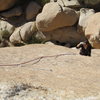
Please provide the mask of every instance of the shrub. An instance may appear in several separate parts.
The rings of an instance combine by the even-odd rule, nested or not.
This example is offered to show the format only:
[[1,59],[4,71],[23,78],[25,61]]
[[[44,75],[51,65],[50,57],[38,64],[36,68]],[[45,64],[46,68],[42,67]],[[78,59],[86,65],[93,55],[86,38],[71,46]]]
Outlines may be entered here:
[[0,38],[3,39],[9,39],[10,35],[8,31],[6,30],[0,30]]
[[36,43],[44,43],[46,39],[46,38],[42,32],[37,31],[31,38],[31,41],[29,43],[33,44]]

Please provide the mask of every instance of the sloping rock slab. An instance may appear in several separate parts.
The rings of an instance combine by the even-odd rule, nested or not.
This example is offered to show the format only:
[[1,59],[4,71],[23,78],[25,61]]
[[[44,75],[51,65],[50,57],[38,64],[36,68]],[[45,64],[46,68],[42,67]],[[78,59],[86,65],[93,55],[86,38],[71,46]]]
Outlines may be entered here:
[[[0,49],[0,94],[0,100],[100,100],[100,50],[92,50],[92,57],[88,57],[79,55],[79,51],[75,49],[69,49],[64,47],[52,45],[50,43],[49,45],[45,44],[38,44],[34,45],[30,45],[21,47],[17,47],[5,48]],[[21,63],[25,61],[25,64],[9,66],[6,66],[7,65],[8,64],[12,64]],[[39,58],[37,57],[41,57],[41,59],[36,59],[34,58]],[[1,65],[5,64],[6,65],[2,66]],[[26,62],[29,61],[31,62]]]

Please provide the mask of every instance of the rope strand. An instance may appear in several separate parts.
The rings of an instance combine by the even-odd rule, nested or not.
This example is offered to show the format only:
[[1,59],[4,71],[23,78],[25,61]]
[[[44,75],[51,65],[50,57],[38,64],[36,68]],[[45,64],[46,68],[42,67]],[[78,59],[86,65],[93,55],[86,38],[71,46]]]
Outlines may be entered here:
[[[16,63],[16,64],[0,64],[0,66],[20,66],[20,65],[24,65],[30,63],[30,62],[34,62],[32,65],[38,63],[40,60],[44,58],[59,57],[59,56],[64,56],[64,55],[76,55],[75,53],[72,53],[72,54],[67,54],[66,52],[65,54],[52,55],[52,56],[41,56],[42,57],[34,58],[34,59],[20,63]],[[35,63],[34,61],[36,61]],[[37,60],[38,60],[38,61]]]

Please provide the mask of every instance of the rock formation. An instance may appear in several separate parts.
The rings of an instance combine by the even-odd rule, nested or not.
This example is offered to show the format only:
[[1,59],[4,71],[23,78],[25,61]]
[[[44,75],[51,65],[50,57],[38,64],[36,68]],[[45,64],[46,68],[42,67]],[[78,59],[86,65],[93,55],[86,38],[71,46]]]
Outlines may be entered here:
[[88,20],[87,26],[85,31],[85,35],[89,38],[89,40],[94,48],[96,48],[100,49],[100,12],[98,13],[97,13],[91,16]]
[[[100,41],[100,0],[0,0],[0,100],[100,100]],[[88,39],[94,49],[92,48],[91,57],[79,55],[79,50],[74,47],[79,43]]]
[[27,23],[22,26],[18,28],[16,28],[16,29],[12,35],[10,37],[10,42],[14,44],[18,44],[17,43],[19,44],[25,42],[26,42],[31,38],[33,34],[37,29],[36,30],[36,26],[35,22],[29,22]]
[[[50,0],[50,2],[46,1],[39,0],[31,1],[25,0],[27,1],[22,0],[24,1],[14,0],[12,3],[11,0],[5,0],[5,2],[7,2],[4,6],[4,1],[2,0],[0,2],[1,7],[0,18],[1,22],[5,22],[10,24],[10,25],[15,28],[9,29],[4,24],[4,28],[3,25],[3,23],[0,27],[1,31],[3,26],[3,32],[0,32],[0,34],[7,33],[7,31],[10,35],[9,39],[11,43],[15,45],[16,44],[25,43],[30,43],[30,41],[33,43],[38,43],[46,41],[56,41],[60,43],[60,44],[67,43],[72,45],[70,46],[76,46],[79,42],[84,41],[87,37],[92,44],[93,48],[99,48],[99,43],[96,43],[96,46],[93,45],[95,40],[98,41],[99,41],[99,31],[100,29],[98,21],[96,21],[93,18],[93,23],[87,20],[91,19],[91,17],[96,14],[100,12],[99,7],[100,0],[56,0]],[[48,2],[48,3],[44,5],[40,5],[46,2]],[[89,34],[96,34],[96,36],[92,35]],[[4,9],[2,9],[2,4],[4,7]],[[34,21],[36,24],[34,27]],[[97,25],[99,27],[96,29]],[[94,21],[95,22],[97,23],[95,25]],[[93,27],[90,26],[93,24]],[[28,24],[31,23],[30,25]],[[8,6],[9,4],[9,8]],[[97,10],[96,8],[97,6]],[[33,28],[32,26],[33,24]],[[32,42],[31,40],[32,38]]]
[[66,8],[61,7],[58,3],[49,3],[45,5],[42,11],[43,12],[39,14],[36,19],[36,23],[38,30],[43,31],[49,31],[59,28],[66,26],[71,26],[75,24],[77,22],[78,18],[77,14],[76,13],[73,9],[69,8],[66,7]]
[[[29,63],[17,66],[0,66],[0,100],[54,100],[100,100],[100,51],[96,49],[92,51],[92,56],[90,57],[83,56],[79,55],[79,51],[75,49],[71,49],[60,46],[58,46],[50,44],[36,44],[32,45],[28,45],[20,47],[2,48],[0,50],[0,65],[3,64],[13,64],[25,62],[31,60],[35,58],[46,56],[53,56],[53,57],[47,57],[33,61],[29,62]],[[67,54],[61,56],[58,54]],[[53,55],[58,55],[57,57]]]
[[92,9],[81,8],[80,11],[80,15],[78,25],[78,30],[80,33],[84,33],[85,29],[87,26],[87,21],[90,17],[92,15],[96,12]]

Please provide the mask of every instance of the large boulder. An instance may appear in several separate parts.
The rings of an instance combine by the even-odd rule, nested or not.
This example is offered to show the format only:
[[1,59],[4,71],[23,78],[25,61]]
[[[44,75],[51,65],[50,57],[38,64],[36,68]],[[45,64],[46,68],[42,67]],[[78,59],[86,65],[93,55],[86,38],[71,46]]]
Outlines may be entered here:
[[[2,48],[0,50],[0,100],[100,100],[100,50],[92,50],[92,57],[82,56],[79,54],[79,50],[66,48],[61,46],[52,45],[40,44],[36,44],[34,45],[28,45],[20,47]],[[6,66],[8,65],[13,65],[11,66]]]
[[85,29],[87,25],[87,21],[90,17],[91,16],[96,12],[92,9],[82,8],[80,10],[80,15],[78,25],[78,32],[80,33],[84,33]]
[[46,38],[46,40],[57,41],[61,43],[71,44],[69,45],[74,46],[80,42],[85,40],[85,36],[82,35],[78,33],[77,32],[75,27],[62,27],[64,28],[60,28],[49,32],[43,32],[43,33]]
[[10,42],[14,44],[18,44],[26,42],[31,38],[33,34],[36,30],[36,26],[35,22],[29,22],[27,23],[22,26],[18,28],[16,28],[16,29],[13,34],[12,34],[10,38]]
[[88,38],[94,48],[99,48],[100,50],[100,12],[98,13],[97,13],[91,16],[88,20],[88,22],[85,32],[86,37]]
[[14,3],[15,4],[17,0],[0,0],[0,11],[6,10],[12,7],[13,5],[14,7]]
[[39,14],[36,19],[36,23],[38,30],[43,31],[49,31],[62,27],[67,26],[71,26],[75,24],[77,22],[78,18],[77,14],[76,13],[73,9],[66,7],[61,7],[58,3],[52,2],[47,4],[46,4],[43,9],[42,13]]
[[16,7],[8,11],[4,12],[0,14],[1,15],[4,17],[9,18],[15,16],[20,16],[22,14],[22,10],[21,7]]
[[5,21],[0,21],[0,39],[5,38],[9,38],[10,35],[14,32],[15,28],[14,26],[9,23]]
[[81,6],[78,0],[49,0],[52,2],[57,2],[62,6],[66,6],[75,8],[73,7],[77,8],[75,7],[81,7]]
[[41,8],[42,7],[35,2],[31,1],[28,5],[26,9],[26,19],[29,20],[35,17],[36,17],[36,16]]

